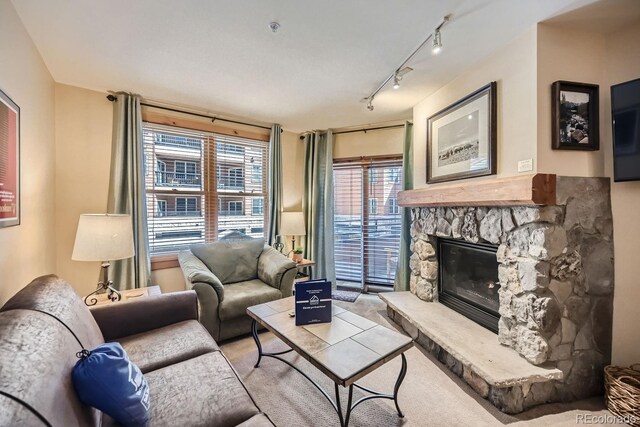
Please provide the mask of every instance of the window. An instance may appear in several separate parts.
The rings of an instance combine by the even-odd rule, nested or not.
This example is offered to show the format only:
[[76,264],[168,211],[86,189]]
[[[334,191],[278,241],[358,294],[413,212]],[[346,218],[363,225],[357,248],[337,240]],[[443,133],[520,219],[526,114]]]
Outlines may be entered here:
[[262,181],[263,172],[262,171],[262,165],[252,165],[252,176],[251,180],[255,183],[258,182],[258,183]]
[[167,212],[167,204],[166,200],[157,200],[157,212],[156,216],[166,216]]
[[264,200],[255,198],[252,202],[252,215],[263,215],[264,213]]
[[175,253],[193,244],[215,241],[222,233],[232,232],[258,238],[264,238],[267,192],[266,165],[268,158],[268,141],[186,129],[145,122],[143,127],[147,206],[150,252],[152,256]]
[[396,168],[391,168],[393,169],[388,169],[386,172],[387,181],[391,183],[399,183],[400,181],[400,170]]
[[369,199],[369,213],[372,214],[376,214],[377,212],[378,204],[378,200],[376,199]]
[[392,180],[384,177],[397,177],[399,183],[402,178],[401,160],[378,160],[373,159],[355,162],[339,162],[334,164],[334,246],[336,273],[336,278],[340,280],[359,283],[364,287],[370,284],[383,285],[393,285],[397,265],[401,228],[401,217],[396,195],[400,189]]
[[400,213],[398,202],[396,197],[389,197],[388,201],[389,211],[390,214],[396,214]]

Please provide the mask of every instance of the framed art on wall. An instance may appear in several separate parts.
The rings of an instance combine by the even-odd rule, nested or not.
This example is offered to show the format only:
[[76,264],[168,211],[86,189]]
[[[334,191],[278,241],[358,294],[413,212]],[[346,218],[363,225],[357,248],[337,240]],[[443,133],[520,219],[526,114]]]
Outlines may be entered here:
[[599,150],[599,119],[598,115],[599,105],[599,85],[562,81],[557,81],[552,84],[552,148],[562,150],[581,150],[592,151]]
[[20,164],[19,159],[20,137],[20,109],[4,92],[0,90],[0,228],[7,227],[20,224]]
[[444,182],[473,177],[496,174],[497,136],[497,105],[496,98],[497,86],[496,82],[492,82],[442,110],[427,119],[427,183]]

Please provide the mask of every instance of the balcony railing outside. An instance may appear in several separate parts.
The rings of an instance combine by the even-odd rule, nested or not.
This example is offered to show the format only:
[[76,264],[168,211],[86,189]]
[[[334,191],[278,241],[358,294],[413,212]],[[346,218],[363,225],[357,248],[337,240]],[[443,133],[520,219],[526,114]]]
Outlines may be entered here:
[[171,146],[180,147],[184,147],[196,149],[200,149],[202,144],[201,140],[183,137],[164,134],[157,134],[156,136],[155,143],[159,145]]
[[156,172],[156,180],[155,185],[165,187],[201,187],[201,173],[184,173],[162,172]]
[[198,210],[159,210],[155,212],[155,217],[197,217],[201,216],[202,211]]

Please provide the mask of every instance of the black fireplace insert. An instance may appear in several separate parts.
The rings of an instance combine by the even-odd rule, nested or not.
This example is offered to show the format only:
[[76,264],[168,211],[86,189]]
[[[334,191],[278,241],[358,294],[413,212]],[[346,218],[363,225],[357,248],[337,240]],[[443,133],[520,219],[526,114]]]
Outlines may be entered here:
[[443,304],[467,317],[494,332],[498,332],[499,308],[499,298],[498,291],[500,287],[498,276],[498,263],[496,258],[497,246],[481,243],[471,243],[464,241],[438,238],[437,248],[438,252],[439,268],[438,286],[439,290],[439,301]]

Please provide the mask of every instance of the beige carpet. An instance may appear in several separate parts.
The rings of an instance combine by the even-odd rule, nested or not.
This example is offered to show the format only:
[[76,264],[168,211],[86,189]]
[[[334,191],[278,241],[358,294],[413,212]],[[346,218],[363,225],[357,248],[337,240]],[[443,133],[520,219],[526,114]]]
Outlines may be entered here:
[[[540,406],[516,416],[505,415],[481,398],[461,380],[419,347],[414,347],[406,353],[408,364],[408,372],[399,394],[400,406],[406,416],[402,419],[398,417],[392,401],[380,399],[364,402],[353,411],[350,426],[492,426],[508,425],[514,427],[527,426],[562,426],[577,425],[578,416],[602,416],[611,414],[604,408],[601,397],[570,404],[556,404]],[[243,380],[261,408],[279,427],[328,426],[339,426],[338,417],[331,406],[315,387],[298,373],[280,361],[264,357],[259,368],[254,369],[257,351],[251,336],[224,343],[221,347]],[[386,305],[374,295],[363,295],[354,303],[334,301],[334,303],[386,326],[399,329],[386,315]],[[382,391],[391,391],[400,368],[400,359],[396,358],[359,381],[362,385]],[[334,384],[305,360],[293,353],[284,356],[322,385],[333,396]],[[278,351],[286,348],[282,342],[270,333],[264,331],[260,336],[265,351]],[[364,395],[355,388],[354,401]],[[346,401],[346,390],[343,388],[343,406]]]

